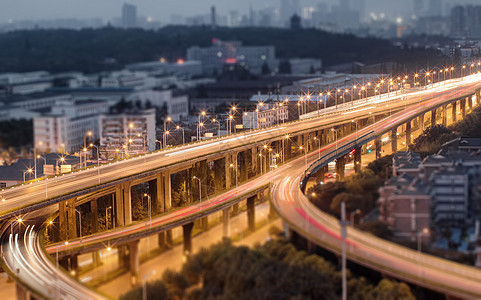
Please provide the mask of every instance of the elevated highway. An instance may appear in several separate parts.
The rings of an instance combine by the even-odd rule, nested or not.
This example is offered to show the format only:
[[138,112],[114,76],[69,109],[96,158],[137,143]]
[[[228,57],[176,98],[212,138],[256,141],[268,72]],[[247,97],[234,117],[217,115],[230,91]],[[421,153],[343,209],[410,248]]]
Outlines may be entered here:
[[[2,212],[0,218],[4,219],[21,216],[26,213],[34,214],[40,208],[72,198],[109,188],[118,184],[150,176],[165,169],[181,168],[198,160],[205,160],[208,156],[215,157],[230,152],[284,139],[285,135],[292,136],[301,135],[324,128],[328,129],[333,126],[378,114],[386,114],[397,110],[401,111],[337,141],[337,148],[353,142],[362,135],[373,131],[376,136],[383,134],[419,115],[450,102],[476,94],[481,87],[478,76],[471,76],[462,81],[455,81],[425,89],[399,95],[369,99],[346,104],[338,109],[306,120],[278,125],[277,127],[254,131],[146,155],[95,168],[85,170],[3,190],[1,195],[7,200],[1,203]],[[262,179],[249,183],[244,192],[261,187],[267,177],[274,183],[273,201],[282,217],[297,231],[314,241],[334,251],[338,250],[335,232],[339,232],[330,218],[312,208],[300,191],[300,185],[305,167],[303,163],[305,157],[299,157],[279,168],[275,177],[268,174]],[[38,237],[30,235],[34,230],[24,231],[16,238],[10,234],[6,226],[2,236],[2,248],[8,251],[13,241],[25,241],[23,245],[17,243],[17,256],[4,256],[5,264],[21,281],[25,273],[21,268],[16,273],[16,260],[25,255],[35,260],[37,255],[30,253],[25,254],[21,250],[28,242],[27,234],[34,240]],[[403,273],[397,269],[392,275],[409,281],[409,278],[417,284],[438,290],[440,284],[434,286],[419,276],[414,276],[412,272]],[[82,244],[73,240],[67,245],[58,247],[63,251],[73,251]],[[359,240],[350,242],[350,248],[360,249],[359,245],[368,235],[358,232]],[[132,233],[119,230],[111,233],[108,238],[119,239]],[[399,264],[412,262],[410,255],[391,257]],[[315,151],[307,155],[309,163],[315,161],[319,154]],[[465,296],[477,299],[477,289],[468,289],[470,294]],[[323,154],[335,147],[332,143],[320,150]],[[381,268],[375,264],[383,260],[363,261],[367,265],[372,263],[374,268]],[[200,213],[197,209],[186,210],[186,215]],[[362,263],[353,250],[352,259]],[[477,276],[476,269],[464,267],[470,272]],[[422,267],[425,256],[417,256]],[[54,269],[49,277],[58,278]],[[320,229],[313,234],[309,231],[315,227]],[[77,298],[74,293],[65,292],[72,298]],[[212,208],[207,206],[198,208],[202,210]],[[48,263],[41,263],[40,267],[47,267]],[[228,193],[219,198],[228,199]],[[364,253],[364,259],[373,255]],[[392,261],[383,267],[389,269]],[[21,283],[28,285],[28,278]],[[448,263],[439,259],[440,264]],[[183,214],[177,218],[185,218]],[[98,243],[105,242],[101,238]],[[403,251],[410,251],[401,247]],[[325,241],[332,238],[331,242]]]

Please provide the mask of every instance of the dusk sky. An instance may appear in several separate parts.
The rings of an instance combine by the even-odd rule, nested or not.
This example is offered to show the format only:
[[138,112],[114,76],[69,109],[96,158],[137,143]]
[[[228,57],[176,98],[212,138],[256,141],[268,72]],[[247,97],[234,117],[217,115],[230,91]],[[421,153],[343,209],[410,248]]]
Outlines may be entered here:
[[[127,2],[138,6],[138,16],[150,16],[155,20],[164,23],[168,22],[171,14],[180,14],[188,16],[196,14],[209,13],[210,5],[215,5],[219,14],[226,14],[230,10],[238,10],[242,13],[246,13],[251,4],[255,10],[267,6],[277,6],[281,0],[246,1],[242,0],[132,0],[128,1],[116,0],[2,0],[0,12],[0,23],[10,20],[33,20],[63,18],[101,18],[106,21],[119,16],[123,2]],[[392,17],[411,11],[413,0],[366,0],[366,14],[371,12],[378,13],[383,12]],[[307,6],[322,2],[330,5],[336,3],[340,0],[325,0],[321,1],[309,0],[301,0],[301,5]],[[444,0],[444,6],[448,3],[466,3],[481,4],[481,0]]]

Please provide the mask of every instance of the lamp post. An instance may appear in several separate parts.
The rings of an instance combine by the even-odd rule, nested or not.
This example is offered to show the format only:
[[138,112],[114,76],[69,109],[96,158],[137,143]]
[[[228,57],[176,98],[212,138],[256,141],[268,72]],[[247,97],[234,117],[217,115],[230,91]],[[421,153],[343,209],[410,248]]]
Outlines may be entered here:
[[167,148],[167,138],[169,137],[167,137],[170,133],[170,131],[166,131],[163,133],[164,147],[165,148]]
[[299,150],[303,151],[301,150],[304,150],[305,156],[305,169],[307,169],[307,148],[304,148],[302,145],[301,147],[300,145]]
[[167,131],[166,126],[167,122],[171,122],[171,120],[172,120],[170,116],[168,118],[167,116],[165,120],[164,118],[164,127],[163,142],[164,148],[166,144],[166,138],[165,134]]
[[144,192],[144,197],[147,197],[148,201],[148,205],[149,215],[150,222],[149,227],[151,227],[152,223],[151,205],[151,196],[149,194],[145,193]]
[[[105,222],[106,230],[108,230],[108,211],[112,209],[112,206],[110,206],[106,208],[105,211]],[[113,222],[112,223],[113,225]]]
[[177,130],[181,130],[182,132],[182,145],[184,148],[185,144],[185,136],[184,129],[178,125],[176,127]]
[[313,138],[313,139],[318,142],[319,149],[318,150],[318,159],[322,158],[321,157],[321,143],[320,139],[319,139],[316,137]]
[[202,201],[201,203],[202,198],[201,189],[201,182],[200,178],[196,177],[198,176],[193,176],[193,180],[194,179],[198,180],[199,184],[199,204],[200,202],[199,210],[200,210],[202,206]]
[[86,147],[87,143],[87,137],[91,137],[93,135],[92,131],[88,130],[90,131],[87,131],[84,135],[84,148]]
[[146,139],[139,133],[138,132],[137,137],[142,138],[143,142],[143,150],[147,152],[149,151],[146,151]]
[[341,217],[340,224],[341,228],[342,250],[342,300],[347,300],[347,290],[346,269],[346,247],[347,227],[347,223],[348,223],[345,218],[346,213],[345,210],[345,202],[341,202]]
[[60,161],[62,165],[63,162],[65,162],[65,158],[64,157],[60,157],[60,158],[56,160],[56,172],[54,173],[58,174],[56,173],[60,174],[61,172],[61,170],[58,170],[59,168],[58,162]]
[[75,213],[76,211],[79,215],[79,228],[80,238],[80,242],[82,242],[82,223],[81,212],[79,210],[75,209]]
[[147,300],[147,280],[148,278],[156,273],[154,269],[153,271],[143,277],[142,294],[142,300]]
[[33,171],[33,170],[34,169],[31,168],[27,169],[27,170],[23,172],[23,182],[27,181],[26,180],[25,175],[27,173],[31,174]]
[[418,256],[417,254],[418,260],[418,272],[421,273],[420,261],[420,257],[422,250],[422,239],[423,235],[428,235],[429,233],[429,229],[427,228],[423,228],[422,231],[420,231],[416,234],[417,238],[417,250]]
[[356,210],[350,213],[350,219],[349,219],[351,223],[352,227],[353,226],[355,225],[355,221],[354,218],[356,215],[361,213],[361,210],[360,209],[356,209]]
[[204,123],[200,122],[202,123],[198,123],[197,128],[197,141],[201,140],[200,139],[200,134],[201,136],[200,131],[201,131],[200,128],[204,126]]
[[161,141],[156,139],[155,142],[158,143],[159,143],[159,149],[162,150],[162,142]]
[[220,135],[220,122],[215,118],[213,118],[212,121],[213,123],[217,123],[218,125],[218,135],[216,136],[220,137],[221,133]]
[[335,144],[336,152],[337,154],[338,146],[338,136],[337,134],[338,132],[339,131],[333,128],[330,130],[333,131],[335,134],[335,138],[336,142]]

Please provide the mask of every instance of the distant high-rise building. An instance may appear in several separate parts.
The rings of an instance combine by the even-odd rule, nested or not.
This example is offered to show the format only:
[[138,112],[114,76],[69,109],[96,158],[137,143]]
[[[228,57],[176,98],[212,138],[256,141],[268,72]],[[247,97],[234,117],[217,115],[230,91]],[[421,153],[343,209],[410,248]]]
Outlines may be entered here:
[[122,8],[122,26],[125,28],[132,28],[137,26],[137,10],[136,6],[130,4],[124,3],[123,7]]
[[466,36],[466,19],[465,8],[459,5],[452,8],[451,13],[450,20],[451,18],[451,35],[455,37],[462,37]]
[[441,16],[442,14],[442,1],[440,0],[429,0],[428,15],[433,16]]
[[348,0],[340,0],[340,5],[341,9],[346,9],[346,10],[350,9],[350,1]]
[[215,29],[217,24],[216,17],[216,10],[215,6],[212,6],[211,9],[211,24],[212,28],[214,28]]
[[364,20],[366,12],[365,6],[366,8],[365,1],[366,0],[355,0],[357,1],[353,1],[350,5],[351,6],[351,10],[359,12],[359,16],[361,20]]
[[413,0],[413,15],[418,16],[418,17],[423,15],[425,7],[425,5],[424,0]]

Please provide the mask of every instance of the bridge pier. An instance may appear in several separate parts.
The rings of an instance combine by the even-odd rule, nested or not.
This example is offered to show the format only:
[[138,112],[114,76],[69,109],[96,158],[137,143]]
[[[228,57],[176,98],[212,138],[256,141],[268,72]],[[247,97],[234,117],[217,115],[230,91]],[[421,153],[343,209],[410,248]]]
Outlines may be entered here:
[[140,279],[140,266],[139,249],[138,244],[139,246],[139,241],[137,240],[132,242],[131,241],[128,245],[129,253],[129,262],[130,278],[131,286],[133,287],[138,285],[141,284]]
[[460,102],[460,108],[462,119],[464,120],[466,116],[466,99],[461,99]]
[[447,105],[445,105],[441,107],[442,113],[442,124],[443,126],[447,126]]
[[336,180],[339,181],[343,181],[345,178],[345,169],[346,157],[345,155],[341,157],[340,156],[337,160],[336,158]]
[[222,160],[220,159],[216,160],[214,160],[213,172],[214,184],[214,192],[217,193],[223,190],[223,180],[224,180],[223,176],[225,176],[224,173],[224,169],[222,165]]
[[159,212],[161,213],[165,212],[164,197],[164,192],[163,175],[162,173],[158,173],[156,177],[156,195],[155,200],[156,206]]
[[71,199],[67,200],[67,207],[68,227],[68,240],[74,239],[77,238],[77,224],[75,206],[75,197]]
[[223,232],[223,237],[227,237],[226,238],[230,237],[231,233],[230,220],[230,208],[226,208],[222,210],[222,214]]
[[[91,233],[93,234],[98,232],[98,206],[97,199],[93,199],[95,200],[90,201],[90,207],[92,227],[92,231]],[[107,218],[105,221],[107,225]]]
[[258,173],[258,156],[257,147],[252,147],[251,150],[251,160],[252,172],[253,176],[257,175]]
[[224,158],[225,164],[225,186],[226,190],[230,189],[231,187],[232,174],[230,165],[231,163],[231,159],[232,159],[230,154],[227,154]]
[[31,294],[29,290],[25,288],[18,283],[15,283],[16,297],[17,300],[29,300],[33,299]]
[[164,207],[165,211],[170,211],[172,205],[171,192],[171,174],[169,170],[168,170],[164,172]]
[[238,165],[235,167],[237,167],[239,172],[239,176],[238,181],[240,182],[244,182],[248,180],[248,176],[247,159],[247,155],[246,151],[241,151],[243,152],[240,152],[237,159],[238,159]]
[[[406,132],[405,130],[406,137],[405,135],[406,141],[406,148],[408,148],[411,143],[411,137],[412,133],[411,128],[411,121],[407,121],[406,124]],[[435,110],[434,112],[434,117],[435,115]],[[435,118],[431,120],[435,120]]]
[[192,230],[194,226],[194,225],[193,221],[184,225],[182,225],[183,231],[183,249],[184,257],[187,258],[192,254]]
[[382,138],[380,137],[376,137],[374,142],[375,144],[375,155],[376,159],[378,159],[382,157]]
[[68,240],[67,232],[68,228],[67,219],[67,214],[66,209],[67,201],[62,201],[58,203],[58,209],[59,213],[58,217],[59,231],[59,241],[62,242]]
[[452,102],[452,110],[451,114],[452,118],[452,122],[455,123],[457,120],[457,101],[453,101],[455,102]]
[[424,113],[420,115],[419,118],[419,128],[421,132],[423,132],[425,128],[425,115]]
[[357,173],[361,172],[362,168],[362,164],[361,159],[362,155],[361,150],[362,152],[362,147],[357,147],[359,148],[355,148],[354,155],[354,169],[356,173]]
[[431,127],[432,127],[436,126],[437,110],[438,109],[434,109],[432,110],[431,111]]
[[391,147],[392,153],[394,153],[398,152],[397,141],[397,128],[396,128],[391,131],[391,138],[390,136],[391,142]]
[[247,210],[248,228],[249,230],[254,231],[255,229],[255,202],[257,198],[257,195],[250,197],[246,200],[247,202]]

